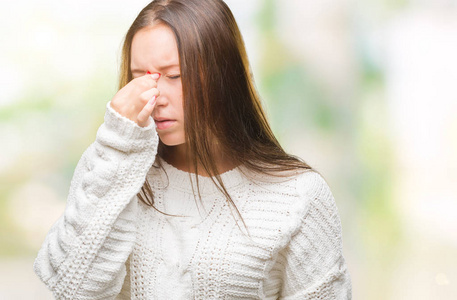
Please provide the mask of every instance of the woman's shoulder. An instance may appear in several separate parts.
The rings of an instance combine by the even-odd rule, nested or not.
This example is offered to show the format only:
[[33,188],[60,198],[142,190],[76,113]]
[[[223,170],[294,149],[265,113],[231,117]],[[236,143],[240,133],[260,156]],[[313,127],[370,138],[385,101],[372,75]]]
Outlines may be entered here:
[[[255,172],[250,172],[246,175],[249,179],[249,185],[248,189],[253,197],[265,199],[265,201],[273,201],[278,209],[286,209],[297,223],[302,219],[311,206],[323,206],[334,200],[329,186],[323,176],[316,169],[308,169],[306,170],[295,170],[278,173],[271,175],[262,174]],[[271,198],[276,200],[267,200]]]
[[305,170],[298,170],[294,171],[285,177],[285,182],[292,188],[297,197],[299,202],[307,202],[311,201],[316,198],[322,197],[322,195],[330,192],[330,188],[327,182],[321,174],[317,170],[313,169],[307,169]]
[[296,184],[296,189],[299,196],[303,198],[309,198],[309,199],[321,196],[322,193],[331,193],[329,185],[322,174],[317,171],[313,169],[314,170],[308,170],[304,172],[299,173],[294,177]]
[[[289,172],[285,177],[283,172],[282,176],[274,175],[261,175],[257,174],[256,181],[250,180],[248,189],[246,205],[241,213],[245,213],[248,220],[253,219],[256,227],[269,228],[274,224],[274,228],[279,229],[272,234],[278,234],[274,238],[279,241],[277,247],[282,248],[286,246],[294,234],[298,232],[303,223],[310,217],[328,214],[323,211],[329,209],[328,204],[332,202],[331,193],[328,185],[323,177],[319,172],[313,169]],[[265,220],[265,222],[259,222],[259,220]]]
[[331,210],[330,214],[336,211],[336,204],[331,190],[329,185],[321,173],[314,169],[295,171],[292,174],[282,177],[269,176],[269,183],[265,183],[270,190],[274,190],[275,192],[285,196],[290,201],[287,201],[288,211],[290,212],[296,226],[311,213],[315,213],[319,214]]
[[283,189],[288,189],[290,194],[295,194],[302,198],[312,196],[320,191],[324,189],[329,189],[329,186],[323,176],[315,169],[296,169],[294,170],[289,170],[266,174],[253,171],[245,171],[246,175],[250,180],[263,186],[277,187]]

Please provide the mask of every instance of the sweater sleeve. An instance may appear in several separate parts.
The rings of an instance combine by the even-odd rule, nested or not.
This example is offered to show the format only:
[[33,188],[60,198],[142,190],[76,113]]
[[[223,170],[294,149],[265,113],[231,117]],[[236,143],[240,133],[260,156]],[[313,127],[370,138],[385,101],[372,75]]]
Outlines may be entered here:
[[114,110],[108,101],[103,125],[97,131],[96,140],[86,149],[78,163],[73,176],[65,210],[63,214],[53,225],[47,235],[34,263],[34,271],[53,293],[56,299],[113,299],[120,292],[126,273],[125,263],[133,248],[136,234],[135,222],[137,203],[136,195],[142,187],[149,169],[153,163],[157,152],[158,138],[154,121],[148,127],[140,127],[134,122],[122,116]]
[[288,245],[279,254],[278,263],[283,266],[283,285],[281,291],[281,299],[322,299],[331,300],[335,299],[342,300],[352,299],[352,287],[350,278],[342,251],[342,229],[335,201],[329,187],[323,178],[317,172],[309,172],[301,175],[298,181],[298,189],[301,200],[306,204],[304,209],[299,217],[299,221]]

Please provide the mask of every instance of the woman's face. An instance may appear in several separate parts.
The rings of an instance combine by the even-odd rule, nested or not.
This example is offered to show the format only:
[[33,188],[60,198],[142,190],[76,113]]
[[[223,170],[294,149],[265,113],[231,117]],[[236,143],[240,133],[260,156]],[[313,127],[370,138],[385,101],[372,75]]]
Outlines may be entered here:
[[157,87],[160,92],[152,115],[157,127],[157,131],[162,143],[168,146],[175,146],[185,143],[184,126],[184,118],[182,92],[182,84],[180,75],[179,58],[176,41],[173,33],[169,27],[162,24],[150,27],[146,27],[138,31],[133,38],[131,52],[131,70],[134,78],[145,75],[148,71],[161,74]]

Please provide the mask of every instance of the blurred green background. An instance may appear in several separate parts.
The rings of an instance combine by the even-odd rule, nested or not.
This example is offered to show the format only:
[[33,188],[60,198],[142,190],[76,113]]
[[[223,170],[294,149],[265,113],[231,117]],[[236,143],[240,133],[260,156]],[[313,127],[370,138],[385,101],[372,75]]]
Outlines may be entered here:
[[[457,299],[457,2],[450,0],[369,0],[365,1],[327,0],[226,0],[237,20],[244,37],[255,79],[275,133],[287,151],[301,157],[325,176],[335,196],[343,226],[344,252],[352,278],[354,299]],[[0,219],[0,299],[53,299],[32,271],[33,261],[49,228],[63,212],[70,182],[75,166],[83,152],[95,138],[96,131],[103,121],[105,106],[116,92],[121,43],[124,35],[138,13],[149,1],[119,1],[18,0],[3,2],[0,14]]]

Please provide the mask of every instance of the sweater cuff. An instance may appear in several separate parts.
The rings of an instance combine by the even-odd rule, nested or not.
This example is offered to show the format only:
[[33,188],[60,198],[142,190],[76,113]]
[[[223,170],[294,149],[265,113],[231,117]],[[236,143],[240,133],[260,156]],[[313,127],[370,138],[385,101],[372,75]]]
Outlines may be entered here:
[[155,123],[150,115],[150,124],[146,127],[141,127],[133,121],[123,116],[114,110],[110,105],[111,101],[107,103],[104,121],[97,132],[96,140],[100,145],[118,150],[125,153],[132,153],[157,149],[158,141],[158,136]]
[[150,138],[153,134],[155,127],[155,123],[151,116],[149,116],[150,124],[146,127],[142,127],[133,121],[123,116],[111,107],[111,101],[109,101],[106,106],[106,112],[104,117],[104,121],[107,128],[118,133],[119,135],[128,139],[143,139]]

